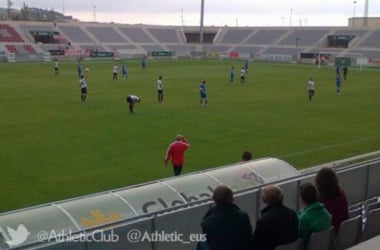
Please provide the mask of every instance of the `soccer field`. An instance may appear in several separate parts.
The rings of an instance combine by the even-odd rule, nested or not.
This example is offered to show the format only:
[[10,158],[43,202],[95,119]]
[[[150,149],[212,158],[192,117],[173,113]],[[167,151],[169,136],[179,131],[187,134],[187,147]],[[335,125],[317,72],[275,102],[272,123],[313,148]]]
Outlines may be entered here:
[[[238,73],[243,61],[191,60],[148,60],[147,71],[142,71],[139,61],[125,61],[128,68],[129,78],[112,81],[112,61],[83,61],[83,68],[88,67],[88,96],[85,105],[80,102],[80,91],[75,62],[60,62],[60,76],[54,76],[53,63],[9,63],[0,65],[0,165],[1,173],[0,212],[140,183],[172,176],[172,167],[164,164],[164,152],[178,133],[185,135],[191,145],[186,154],[184,174],[213,167],[221,166],[240,161],[241,152],[248,149],[253,152],[254,158],[277,157],[300,169],[373,151],[380,149],[380,116],[377,109],[380,105],[380,69],[350,69],[347,81],[342,82],[342,95],[335,94],[335,69],[301,65],[258,63],[250,62],[246,85],[239,84]],[[165,103],[160,105],[157,100],[156,81],[159,75],[163,76]],[[129,94],[136,94],[143,100],[135,106],[135,114],[130,114],[125,98]],[[209,105],[201,106],[199,99],[199,84],[206,79]],[[316,93],[311,102],[307,98],[307,81],[310,76],[315,80]],[[236,68],[235,84],[229,83],[229,71],[232,65]],[[120,68],[122,62],[117,62]]]

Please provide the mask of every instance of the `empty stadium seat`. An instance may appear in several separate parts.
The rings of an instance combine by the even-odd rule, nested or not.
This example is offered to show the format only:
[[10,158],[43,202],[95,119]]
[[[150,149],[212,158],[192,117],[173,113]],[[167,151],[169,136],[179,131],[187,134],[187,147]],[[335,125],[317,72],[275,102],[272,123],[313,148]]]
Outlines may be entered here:
[[363,206],[363,202],[359,202],[351,205],[349,205],[349,210],[355,210],[359,208],[362,208]]
[[369,211],[379,208],[380,208],[380,202],[378,201],[374,201],[376,202],[367,203],[364,207],[364,213],[365,217],[367,215]]
[[334,228],[332,227],[329,229],[324,231],[312,233],[307,243],[305,250],[331,250],[333,246],[335,234]]
[[363,212],[362,207],[358,207],[354,209],[350,209],[348,212],[349,212],[349,218],[353,218],[357,216],[362,215]]
[[276,249],[274,250],[303,250],[303,241],[301,239],[297,239],[296,241],[286,244],[276,247]]
[[380,208],[378,208],[376,209],[370,210],[366,216],[366,221],[365,219],[364,227],[361,239],[361,241],[364,241],[369,239],[378,235],[380,235]]
[[334,250],[341,250],[346,249],[350,247],[359,243],[361,237],[362,229],[362,217],[363,216],[359,215],[353,218],[350,218],[342,222],[340,226],[336,236],[335,246]]

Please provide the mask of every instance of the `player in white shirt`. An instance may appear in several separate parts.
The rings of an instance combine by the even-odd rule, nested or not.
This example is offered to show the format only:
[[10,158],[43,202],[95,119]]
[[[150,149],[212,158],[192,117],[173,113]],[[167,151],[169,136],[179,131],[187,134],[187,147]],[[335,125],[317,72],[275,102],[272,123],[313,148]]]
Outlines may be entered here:
[[117,80],[118,72],[118,67],[119,66],[115,65],[113,67],[113,80]]
[[85,78],[84,75],[81,75],[80,78],[80,82],[79,80],[81,91],[81,99],[83,103],[85,102],[87,95],[87,83]]
[[157,85],[158,99],[159,103],[161,103],[161,105],[164,101],[164,89],[163,85],[162,76],[159,76],[157,81]]
[[140,102],[141,100],[141,98],[135,95],[128,95],[126,99],[127,103],[128,101],[130,113],[134,113],[134,106],[135,104]]
[[55,75],[59,75],[59,66],[58,61],[55,61],[54,64],[54,73]]
[[307,85],[308,93],[308,97],[310,102],[315,92],[314,87],[314,82],[312,78],[310,78]]
[[246,71],[244,67],[242,67],[240,71],[240,82],[241,84],[245,84]]

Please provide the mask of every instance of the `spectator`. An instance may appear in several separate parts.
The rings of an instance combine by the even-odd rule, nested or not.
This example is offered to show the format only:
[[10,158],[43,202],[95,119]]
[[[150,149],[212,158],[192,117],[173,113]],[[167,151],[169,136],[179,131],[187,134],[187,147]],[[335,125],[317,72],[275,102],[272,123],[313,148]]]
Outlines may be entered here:
[[253,236],[253,250],[274,250],[277,246],[295,241],[298,237],[298,220],[296,212],[283,205],[283,193],[280,187],[275,185],[270,185],[263,189],[262,201],[267,205],[261,212],[261,216],[257,221],[255,230]]
[[244,151],[242,155],[242,161],[244,162],[252,160],[252,153],[249,151]]
[[252,229],[249,217],[247,213],[243,211],[233,203],[233,192],[228,186],[217,186],[214,191],[212,198],[216,205],[210,209],[205,215],[201,223],[203,233],[206,234],[207,242],[201,242],[198,247],[198,249],[220,250],[246,250],[250,248],[250,244]]
[[303,183],[300,188],[300,194],[301,200],[304,206],[303,210],[301,210],[298,216],[299,222],[299,236],[303,241],[305,245],[306,245],[310,236],[313,232],[319,232],[327,230],[331,227],[331,216],[327,210],[322,203],[318,202],[318,191],[312,183]]
[[342,189],[340,188],[337,175],[333,169],[325,167],[320,169],[317,174],[315,178],[315,184],[318,190],[320,195],[319,200],[326,208],[332,216],[332,225],[337,233],[341,223],[341,222],[349,218],[348,209],[348,204],[346,196]]

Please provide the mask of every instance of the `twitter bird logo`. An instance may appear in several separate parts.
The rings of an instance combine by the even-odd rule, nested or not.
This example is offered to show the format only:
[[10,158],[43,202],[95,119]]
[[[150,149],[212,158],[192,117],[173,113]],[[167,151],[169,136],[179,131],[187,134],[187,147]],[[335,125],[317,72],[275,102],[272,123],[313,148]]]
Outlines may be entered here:
[[5,241],[10,247],[19,245],[25,242],[28,237],[31,233],[28,230],[24,224],[19,224],[17,228],[17,230],[15,230],[12,228],[8,226],[7,225],[7,230],[10,237],[10,239]]

